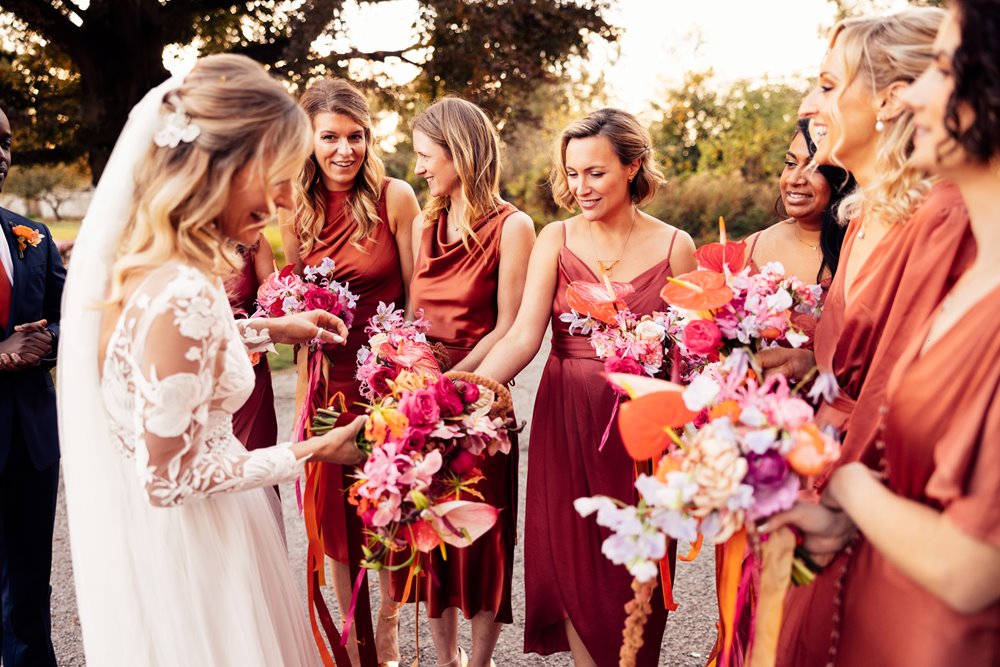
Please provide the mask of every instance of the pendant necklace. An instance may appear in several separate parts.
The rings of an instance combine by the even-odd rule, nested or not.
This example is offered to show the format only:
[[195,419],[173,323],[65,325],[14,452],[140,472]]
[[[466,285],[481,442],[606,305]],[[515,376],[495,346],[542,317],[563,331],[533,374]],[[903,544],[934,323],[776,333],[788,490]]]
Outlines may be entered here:
[[815,252],[819,250],[819,244],[814,245],[807,242],[808,241],[803,240],[800,234],[800,229],[796,224],[795,235],[797,240],[801,243]]
[[630,227],[620,253],[616,259],[609,261],[605,261],[598,258],[597,247],[593,233],[593,221],[590,221],[588,228],[595,259],[602,273],[610,277],[613,269],[621,260],[626,249],[635,225],[636,217],[636,207],[633,206],[633,212]]

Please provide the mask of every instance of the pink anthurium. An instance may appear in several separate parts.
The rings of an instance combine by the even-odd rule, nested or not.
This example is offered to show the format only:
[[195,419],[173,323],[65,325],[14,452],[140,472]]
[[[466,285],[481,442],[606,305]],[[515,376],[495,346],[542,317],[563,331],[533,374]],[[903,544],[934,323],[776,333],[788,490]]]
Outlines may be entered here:
[[460,548],[467,546],[487,532],[496,522],[499,512],[496,508],[486,503],[458,500],[438,504],[428,509],[423,516],[430,522],[438,536],[446,543]]

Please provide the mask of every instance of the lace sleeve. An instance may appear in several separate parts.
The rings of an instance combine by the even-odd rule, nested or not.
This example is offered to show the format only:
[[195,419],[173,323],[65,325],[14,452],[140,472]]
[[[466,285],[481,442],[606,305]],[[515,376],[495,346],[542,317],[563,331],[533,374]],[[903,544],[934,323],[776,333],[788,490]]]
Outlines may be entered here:
[[287,445],[246,452],[232,433],[232,412],[247,397],[238,390],[253,385],[252,372],[234,331],[227,301],[221,301],[208,281],[177,279],[148,307],[142,317],[145,333],[136,346],[138,369],[134,372],[136,425],[139,431],[134,456],[151,505],[174,506],[194,497],[271,485],[294,478],[303,468]]
[[237,321],[237,327],[247,352],[251,354],[268,352],[277,353],[269,332],[266,318],[259,318],[241,319]]

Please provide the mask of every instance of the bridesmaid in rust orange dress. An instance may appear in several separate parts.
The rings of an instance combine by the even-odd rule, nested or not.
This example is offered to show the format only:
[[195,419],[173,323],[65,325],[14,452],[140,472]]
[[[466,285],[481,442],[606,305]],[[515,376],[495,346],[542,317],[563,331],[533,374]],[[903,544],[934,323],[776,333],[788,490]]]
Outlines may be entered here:
[[[633,598],[630,573],[603,556],[601,546],[609,532],[574,512],[574,499],[602,493],[632,503],[638,499],[634,486],[635,467],[614,428],[602,450],[599,445],[616,400],[604,377],[604,367],[585,336],[570,334],[565,290],[572,280],[596,282],[602,272],[636,289],[626,300],[631,310],[642,315],[666,307],[658,295],[667,277],[695,269],[693,240],[685,233],[637,210],[653,197],[662,180],[653,157],[649,135],[634,116],[618,109],[602,109],[569,126],[561,135],[551,181],[557,203],[570,210],[579,207],[582,213],[560,223],[551,223],[543,229],[531,256],[524,299],[513,327],[477,370],[502,382],[509,381],[531,361],[551,323],[552,346],[538,390],[530,435],[528,483],[525,518],[525,652],[546,655],[570,650],[576,665],[617,666],[626,615],[624,605]],[[638,664],[657,666],[666,619],[662,592],[655,592]]]
[[[254,363],[255,381],[254,390],[242,407],[233,414],[233,433],[248,450],[271,446],[277,439],[277,420],[275,410],[271,374],[266,354],[260,354]],[[254,246],[240,246],[240,253],[244,261],[243,267],[228,278],[225,283],[231,306],[237,319],[251,317],[256,310],[256,298],[259,285],[273,272],[274,254],[269,242],[262,232]]]
[[975,258],[923,325],[912,332],[890,380],[880,438],[884,446],[880,480],[860,461],[840,467],[830,479],[819,506],[797,506],[786,516],[806,531],[804,546],[823,556],[851,539],[855,527],[864,539],[848,548],[838,645],[832,661],[839,666],[931,667],[941,665],[996,665],[1000,653],[1000,325],[995,313],[1000,306],[1000,174],[995,167],[1000,154],[1000,131],[994,121],[1000,112],[1000,73],[994,48],[1000,31],[1000,11],[994,3],[955,0],[935,43],[936,60],[902,97],[917,125],[912,162],[956,183],[967,205],[978,252]]
[[[813,138],[820,137],[815,160],[822,164],[843,163],[857,178],[860,190],[845,202],[844,212],[852,216],[841,255],[841,266],[833,280],[816,333],[814,362],[810,352],[775,350],[760,356],[765,367],[799,378],[814,364],[835,378],[840,390],[833,402],[820,405],[818,418],[839,429],[844,436],[840,465],[860,460],[872,463],[877,459],[875,431],[891,371],[910,337],[968,261],[973,249],[961,197],[953,186],[928,181],[920,170],[906,163],[906,148],[913,134],[912,118],[898,102],[898,94],[932,61],[932,41],[944,12],[934,9],[912,9],[890,17],[848,20],[837,27],[820,75],[819,88],[806,98],[800,111],[810,119]],[[810,586],[792,587],[786,599],[785,615],[778,651],[779,666],[826,666],[833,628],[837,579],[845,561],[838,559],[821,572]],[[822,490],[825,474],[816,486]]]
[[[472,371],[513,324],[521,299],[528,259],[535,236],[531,218],[499,197],[501,145],[498,133],[484,112],[468,101],[446,98],[429,107],[413,121],[413,143],[417,156],[415,174],[426,179],[431,200],[414,222],[414,270],[410,288],[410,313],[420,309],[431,323],[429,338],[446,346],[452,370]],[[439,665],[464,665],[458,645],[458,609],[471,621],[473,642],[470,665],[487,667],[503,624],[512,623],[511,593],[517,513],[517,438],[512,438],[511,454],[489,457],[480,465],[484,479],[476,486],[486,502],[501,510],[497,524],[471,546],[448,550],[446,562],[437,551],[430,554],[427,564],[431,574],[418,579],[420,601],[426,602]],[[394,576],[394,594],[400,600],[407,572]]]
[[[329,257],[336,263],[335,279],[346,283],[359,300],[346,344],[328,351],[328,382],[321,395],[343,394],[348,411],[343,420],[364,412],[356,404],[362,400],[355,376],[357,351],[368,342],[363,329],[381,301],[403,305],[412,265],[410,224],[419,210],[413,191],[406,182],[386,177],[384,166],[376,151],[367,101],[355,87],[341,79],[323,79],[311,85],[300,100],[314,127],[314,154],[306,166],[300,185],[300,204],[293,224],[284,225],[282,231],[287,258],[300,271]],[[363,528],[353,507],[348,504],[345,490],[353,483],[352,468],[319,462],[308,471],[316,506],[319,537],[326,553],[333,561],[333,582],[343,619],[347,612],[362,555]],[[383,593],[376,634],[372,641],[368,589],[362,585],[352,631],[361,641],[351,641],[347,647],[355,664],[373,665],[377,646],[378,663],[398,661],[397,616],[386,592],[389,578],[384,572],[380,578]],[[312,412],[321,405],[303,406]],[[304,371],[300,354],[300,383]]]

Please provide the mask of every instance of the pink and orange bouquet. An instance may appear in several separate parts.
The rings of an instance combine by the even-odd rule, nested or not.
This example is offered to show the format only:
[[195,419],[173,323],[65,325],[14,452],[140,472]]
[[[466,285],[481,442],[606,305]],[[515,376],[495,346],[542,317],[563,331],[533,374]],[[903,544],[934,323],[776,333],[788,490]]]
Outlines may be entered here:
[[700,265],[697,270],[670,279],[661,292],[661,298],[668,303],[675,327],[672,332],[690,368],[695,369],[743,347],[751,352],[781,344],[797,348],[809,344],[809,334],[797,324],[805,314],[817,318],[821,310],[822,290],[819,285],[810,285],[793,276],[786,275],[780,263],[768,263],[756,273],[752,273],[744,242],[726,242],[724,222],[720,219],[722,242],[705,245],[694,254]]
[[390,383],[403,371],[436,376],[440,375],[444,359],[442,350],[428,342],[426,334],[431,324],[422,317],[422,313],[414,320],[405,320],[403,309],[396,309],[394,305],[380,302],[375,315],[370,319],[364,333],[369,336],[369,344],[359,349],[357,357],[358,368],[356,376],[360,383],[361,394],[368,400],[380,399],[390,394],[392,390]]
[[[474,487],[483,478],[478,467],[485,456],[510,453],[509,429],[514,428],[509,391],[491,380],[466,373],[436,374],[403,368],[387,384],[390,391],[370,405],[362,437],[371,453],[350,490],[350,497],[370,535],[363,567],[399,569],[413,565],[417,554],[448,544],[459,548],[470,545],[494,525],[498,510],[488,504],[468,499],[483,497]],[[389,555],[410,549],[410,558],[402,564],[389,564]]]
[[589,340],[599,359],[603,359],[606,372],[653,376],[660,374],[666,365],[666,351],[670,343],[669,333],[671,326],[666,313],[655,312],[644,316],[635,315],[622,300],[635,289],[628,283],[614,283],[607,280],[603,284],[574,281],[567,289],[566,296],[572,311],[561,319],[570,323],[570,334],[576,328],[584,335],[589,335]]
[[[723,597],[736,609],[744,550],[759,521],[793,506],[806,479],[819,473],[839,456],[839,444],[816,426],[813,406],[795,395],[780,375],[761,383],[741,372],[730,374],[717,364],[686,388],[662,381],[618,374],[609,377],[634,399],[622,407],[618,423],[628,452],[638,460],[659,457],[651,474],[640,474],[635,484],[639,500],[634,506],[603,496],[576,499],[575,508],[583,517],[596,513],[597,523],[612,530],[601,549],[612,562],[626,566],[640,584],[655,580],[671,539],[696,543],[695,554],[703,539],[715,544],[727,543],[728,551],[721,585],[731,593]],[[790,578],[806,584],[812,577],[802,562],[791,563],[792,544],[786,549]],[[692,422],[707,409],[708,419],[699,429]]]
[[347,283],[341,283],[333,279],[336,264],[330,259],[325,257],[318,266],[305,266],[303,277],[297,276],[291,264],[272,274],[258,287],[257,300],[258,308],[253,317],[278,317],[318,309],[328,312],[342,319],[347,327],[351,326],[358,297],[350,291]]

